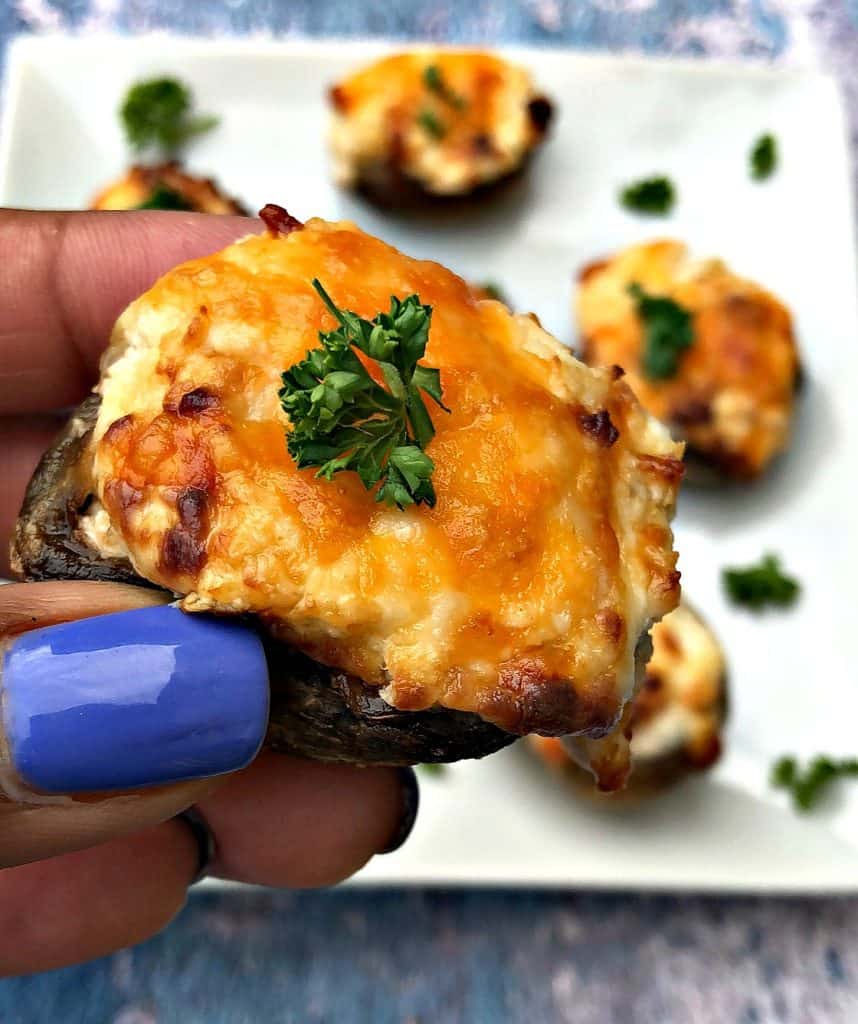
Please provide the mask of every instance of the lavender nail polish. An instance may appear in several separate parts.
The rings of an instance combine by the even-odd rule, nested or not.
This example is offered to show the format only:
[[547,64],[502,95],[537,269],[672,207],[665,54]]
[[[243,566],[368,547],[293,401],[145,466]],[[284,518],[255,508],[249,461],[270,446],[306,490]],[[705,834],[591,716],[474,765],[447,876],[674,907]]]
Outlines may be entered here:
[[241,768],[254,758],[266,731],[269,695],[267,667],[261,641],[252,628],[238,622],[184,613],[172,606],[159,606],[84,619],[23,634],[10,643],[2,662],[3,723],[12,764],[25,784],[48,794],[136,788],[217,775]]

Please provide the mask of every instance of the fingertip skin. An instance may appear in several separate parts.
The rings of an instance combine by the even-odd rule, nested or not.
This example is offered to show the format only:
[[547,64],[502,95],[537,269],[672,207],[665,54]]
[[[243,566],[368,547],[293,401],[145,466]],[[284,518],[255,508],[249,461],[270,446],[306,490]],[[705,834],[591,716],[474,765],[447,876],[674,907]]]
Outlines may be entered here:
[[25,785],[43,793],[68,793],[133,789],[218,775],[244,767],[254,759],[265,735],[269,705],[268,671],[262,644],[255,631],[243,623],[184,613],[174,606],[159,606],[77,620],[17,636],[8,648],[2,665],[3,719],[12,764]]

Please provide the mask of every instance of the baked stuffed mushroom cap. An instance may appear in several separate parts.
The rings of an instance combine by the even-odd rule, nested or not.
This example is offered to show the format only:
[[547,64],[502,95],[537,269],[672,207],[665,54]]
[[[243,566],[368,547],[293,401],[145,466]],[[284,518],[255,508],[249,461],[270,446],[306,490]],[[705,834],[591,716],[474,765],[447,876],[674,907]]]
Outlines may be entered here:
[[187,173],[177,160],[159,164],[131,166],[123,177],[105,187],[92,201],[90,209],[103,210],[171,209],[213,214],[226,214],[245,215],[248,211],[238,200],[225,194],[213,179],[197,177]]
[[333,114],[330,136],[335,179],[340,186],[361,190],[383,205],[417,204],[431,197],[462,197],[509,177],[520,170],[533,151],[544,141],[552,114],[551,104],[535,87],[528,70],[486,52],[418,50],[384,58],[335,85],[329,93]]
[[[688,454],[720,475],[737,480],[750,480],[762,474],[774,457],[787,446],[800,370],[798,353],[790,313],[774,295],[749,280],[737,276],[721,260],[691,261],[685,244],[664,240],[630,247],[612,257],[590,264],[581,272],[576,306],[584,361],[591,365],[619,365],[642,404],[688,444]],[[692,344],[680,353],[674,373],[654,377],[646,367],[647,330],[633,292],[636,287],[649,297],[670,299],[692,316]]]
[[[722,748],[721,733],[725,721],[727,705],[726,662],[717,637],[696,611],[684,602],[651,629],[653,650],[642,685],[632,704],[628,725],[631,735],[632,770],[624,792],[606,799],[606,803],[623,805],[659,793],[691,774],[706,770],[718,760]],[[531,736],[531,749],[550,767],[561,772],[570,781],[589,794],[596,794],[590,773],[579,766],[559,739]]]
[[[254,616],[270,639],[271,662],[281,664],[288,684],[275,684],[273,735],[280,746],[315,757],[373,763],[443,760],[483,753],[526,733],[579,734],[596,745],[611,738],[634,689],[650,624],[675,607],[679,590],[669,521],[682,471],[681,450],[611,370],[586,368],[527,316],[513,316],[500,302],[476,300],[465,281],[437,264],[407,257],[348,223],[298,222],[275,208],[265,208],[270,231],[176,268],[121,314],[104,357],[100,384],[35,475],[18,528],[15,552],[19,574],[32,579],[71,576],[145,581],[181,596],[186,612]],[[416,294],[433,309],[425,365],[439,368],[447,412],[435,411],[435,436],[428,446],[437,501],[401,509],[377,502],[354,472],[323,480],[294,462],[285,444],[290,425],[278,396],[282,373],[303,358],[336,323],[311,283],[318,277],[339,307],[371,319],[398,297]],[[603,771],[622,781],[623,744]]]

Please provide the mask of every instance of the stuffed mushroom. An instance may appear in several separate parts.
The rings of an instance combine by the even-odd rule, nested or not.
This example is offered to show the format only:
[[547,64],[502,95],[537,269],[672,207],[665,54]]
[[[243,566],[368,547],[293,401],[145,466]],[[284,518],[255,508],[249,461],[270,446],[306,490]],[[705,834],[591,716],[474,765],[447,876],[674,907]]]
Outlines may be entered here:
[[329,92],[333,115],[330,137],[336,182],[344,187],[361,191],[384,206],[422,204],[429,199],[463,197],[515,175],[546,137],[552,114],[552,104],[537,90],[527,70],[490,53],[443,50],[417,50],[386,57],[335,85]]
[[127,210],[150,209],[179,210],[213,214],[228,214],[243,215],[248,212],[240,201],[225,194],[213,179],[197,177],[187,173],[177,160],[148,165],[133,164],[124,176],[104,188],[93,198],[90,208],[98,210]]
[[[690,774],[706,770],[718,760],[722,747],[721,734],[726,715],[727,691],[725,659],[717,638],[700,616],[685,602],[652,628],[653,652],[641,687],[633,702],[628,724],[631,735],[632,770],[624,792],[605,801],[609,803],[626,803],[661,792]],[[592,776],[572,758],[560,739],[533,736],[528,739],[531,748],[543,762],[588,793],[598,794],[592,785]]]
[[252,616],[267,638],[273,690],[271,744],[318,759],[394,764],[480,756],[526,733],[577,734],[591,745],[592,762],[606,785],[622,784],[628,755],[615,733],[648,655],[648,628],[677,604],[679,587],[669,523],[682,470],[680,449],[611,370],[588,369],[527,316],[513,316],[501,303],[477,301],[465,281],[437,264],[409,258],[348,223],[298,222],[277,206],[262,211],[269,230],[171,271],[120,316],[103,360],[101,380],[34,475],[17,528],[13,559],[22,578],[113,579],[159,587],[180,596],[185,612]]
[[686,246],[677,241],[663,240],[631,247],[610,258],[590,264],[580,273],[577,311],[583,359],[592,366],[617,364],[626,371],[629,383],[644,406],[688,443],[688,452],[699,466],[723,477],[744,481],[757,478],[787,445],[800,373],[799,357],[790,313],[780,300],[760,286],[735,274],[720,260],[690,261]]

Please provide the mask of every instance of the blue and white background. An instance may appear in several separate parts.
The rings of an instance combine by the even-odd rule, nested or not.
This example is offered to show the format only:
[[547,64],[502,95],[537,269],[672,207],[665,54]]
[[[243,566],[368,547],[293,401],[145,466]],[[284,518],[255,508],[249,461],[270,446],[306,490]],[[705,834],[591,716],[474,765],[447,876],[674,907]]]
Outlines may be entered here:
[[[411,1024],[492,1024],[509,1021],[585,1024],[770,1024],[851,1024],[858,1021],[858,899],[730,899],[626,895],[536,894],[498,891],[379,891],[363,889],[301,894],[252,892],[196,895],[170,930],[145,945],[84,967],[0,983],[0,1024],[243,1024],[248,1022]],[[488,44],[506,42],[818,66],[840,78],[850,109],[853,149],[858,145],[858,0],[420,0],[1,0],[0,44],[21,33],[165,32],[197,35],[382,37]]]

